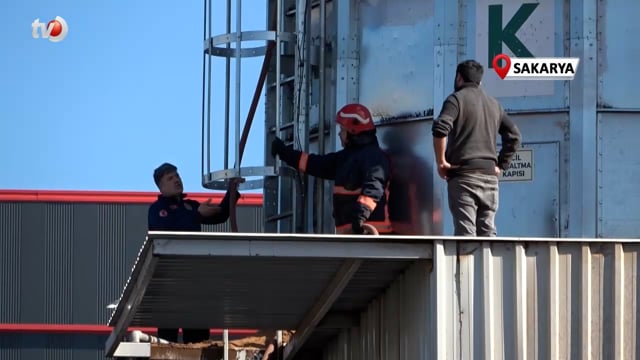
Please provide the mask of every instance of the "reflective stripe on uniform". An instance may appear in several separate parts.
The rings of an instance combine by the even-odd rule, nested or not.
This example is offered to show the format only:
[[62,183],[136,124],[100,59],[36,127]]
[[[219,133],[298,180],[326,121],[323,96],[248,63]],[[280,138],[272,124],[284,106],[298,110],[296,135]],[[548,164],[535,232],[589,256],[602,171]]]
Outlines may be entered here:
[[308,154],[303,152],[304,153],[301,153],[298,164],[298,169],[302,172],[306,172],[308,161],[309,156]]
[[372,198],[368,196],[364,195],[360,195],[357,199],[357,201],[367,207],[371,211],[373,212],[377,205],[376,201]]

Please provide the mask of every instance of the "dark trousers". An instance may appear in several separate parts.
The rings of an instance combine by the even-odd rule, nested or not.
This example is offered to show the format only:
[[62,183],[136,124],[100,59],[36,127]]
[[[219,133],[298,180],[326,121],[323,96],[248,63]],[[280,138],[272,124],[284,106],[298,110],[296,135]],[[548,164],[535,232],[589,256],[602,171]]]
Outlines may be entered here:
[[[210,336],[210,329],[183,329],[183,343],[197,343],[209,340]],[[165,340],[172,342],[178,342],[178,337],[179,329],[175,328],[158,328],[158,337]]]
[[497,236],[497,231],[495,225],[495,216],[498,208],[499,198],[498,176],[473,173],[471,174],[461,174],[453,177],[448,180],[448,201],[454,224],[454,231],[456,236],[469,236],[492,237]]

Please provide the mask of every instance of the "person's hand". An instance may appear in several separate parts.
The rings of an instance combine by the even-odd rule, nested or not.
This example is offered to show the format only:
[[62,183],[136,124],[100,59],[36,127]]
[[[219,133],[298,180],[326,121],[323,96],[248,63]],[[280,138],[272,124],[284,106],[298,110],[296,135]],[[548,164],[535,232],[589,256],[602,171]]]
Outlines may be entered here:
[[233,178],[229,179],[228,186],[228,190],[231,191],[237,191],[238,188],[240,184],[245,182],[245,178],[244,178],[238,177],[240,178]]
[[198,210],[201,216],[206,217],[212,216],[213,215],[217,212],[221,210],[220,209],[217,205],[213,204],[211,204],[211,197],[204,202],[199,205]]
[[438,164],[438,168],[437,168],[439,176],[443,179],[447,180],[447,173],[449,169],[452,169],[457,167],[450,164],[445,160],[442,161],[442,162]]
[[281,154],[285,148],[285,144],[280,138],[276,137],[272,142],[271,147],[271,153],[272,157],[274,157]]
[[352,230],[353,234],[362,234],[364,233],[363,224],[361,220],[359,219],[352,221]]
[[502,169],[497,166],[495,166],[495,175],[498,176],[499,176],[502,171]]

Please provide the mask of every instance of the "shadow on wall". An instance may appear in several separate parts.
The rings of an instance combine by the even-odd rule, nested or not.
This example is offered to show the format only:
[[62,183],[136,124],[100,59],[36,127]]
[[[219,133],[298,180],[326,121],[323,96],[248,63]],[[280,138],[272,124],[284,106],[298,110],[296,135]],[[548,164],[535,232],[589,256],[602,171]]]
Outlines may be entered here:
[[397,124],[392,126],[379,128],[379,136],[382,146],[391,158],[392,164],[392,175],[389,190],[389,215],[395,231],[403,235],[442,235],[442,217],[441,202],[439,196],[435,196],[434,169],[432,160],[427,157],[432,156],[431,148],[425,139],[429,139],[425,121],[406,124]]

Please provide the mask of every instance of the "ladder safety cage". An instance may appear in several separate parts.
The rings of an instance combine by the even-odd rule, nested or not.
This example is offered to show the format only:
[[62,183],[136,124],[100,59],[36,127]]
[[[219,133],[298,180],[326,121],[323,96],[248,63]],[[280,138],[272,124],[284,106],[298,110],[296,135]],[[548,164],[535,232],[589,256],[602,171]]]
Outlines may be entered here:
[[[241,167],[241,161],[249,130],[266,76],[266,66],[261,75],[251,107],[244,125],[244,131],[241,138],[241,72],[242,58],[265,56],[265,63],[269,63],[274,46],[276,67],[280,68],[282,43],[294,43],[296,38],[294,32],[283,32],[281,26],[276,26],[274,30],[258,30],[242,31],[242,0],[235,0],[235,33],[231,30],[232,0],[226,0],[226,34],[212,35],[213,9],[212,0],[204,0],[204,33],[202,107],[202,159],[201,163],[202,187],[213,190],[227,190],[230,179],[244,177],[267,177],[294,176],[295,172],[286,167],[281,167],[279,161],[273,166],[257,166]],[[211,137],[212,131],[220,132],[219,128],[212,123],[211,107],[214,81],[219,88],[221,82],[212,76],[212,57],[220,57],[225,59],[224,106],[224,169],[211,171]],[[231,59],[235,61],[233,119],[235,131],[234,138],[234,150],[230,146],[231,90]],[[238,189],[242,190],[263,188],[263,179],[252,179],[240,184]],[[242,41],[263,41],[267,44],[263,46],[242,48]],[[235,153],[233,166],[229,167],[229,157],[231,150]],[[271,14],[276,16],[276,23],[280,23],[282,11]],[[275,120],[278,127],[282,123],[280,111]],[[281,98],[281,89],[277,88],[278,97]],[[236,44],[233,48],[230,43]]]

